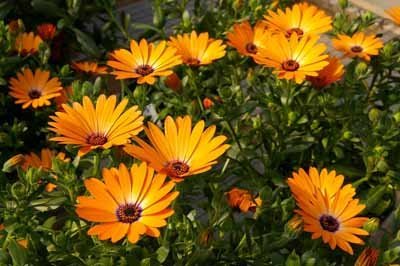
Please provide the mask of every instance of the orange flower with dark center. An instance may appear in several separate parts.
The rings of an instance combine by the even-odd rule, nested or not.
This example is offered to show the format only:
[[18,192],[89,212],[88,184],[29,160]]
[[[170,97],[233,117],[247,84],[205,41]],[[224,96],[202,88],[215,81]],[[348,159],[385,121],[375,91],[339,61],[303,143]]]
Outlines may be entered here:
[[22,33],[17,36],[15,41],[14,48],[19,54],[23,56],[30,55],[36,53],[39,49],[40,44],[44,41],[40,38],[41,37],[36,35],[32,32],[28,33]]
[[252,56],[258,52],[259,47],[263,47],[268,40],[270,36],[270,32],[265,29],[264,23],[257,23],[253,29],[248,21],[244,21],[244,22],[233,25],[233,31],[227,34],[228,42],[229,45],[236,48],[240,54],[248,56]]
[[386,10],[385,11],[396,24],[400,25],[400,6],[395,6],[393,7],[392,7]]
[[352,37],[345,35],[339,34],[336,39],[332,39],[333,46],[338,50],[344,53],[348,57],[352,58],[357,57],[361,58],[367,61],[370,61],[371,57],[379,54],[379,49],[383,47],[383,43],[381,39],[378,38],[374,35],[366,35],[362,32],[358,32],[351,36]]
[[172,69],[173,67],[182,63],[180,57],[175,55],[176,49],[167,46],[165,41],[162,41],[156,45],[152,43],[147,43],[146,39],[142,39],[139,44],[135,40],[131,40],[130,47],[130,51],[125,49],[120,49],[113,51],[110,55],[111,59],[106,63],[115,70],[111,74],[115,75],[117,79],[137,79],[138,84],[146,83],[151,85],[155,83],[157,76],[167,76],[173,73]]
[[331,17],[326,15],[324,11],[320,10],[316,6],[305,3],[292,5],[292,8],[286,8],[285,12],[279,8],[276,12],[268,9],[268,15],[264,16],[268,29],[273,32],[278,33],[283,33],[286,38],[290,38],[294,32],[299,39],[305,35],[310,35],[317,36],[332,29],[331,25],[332,21]]
[[38,69],[36,69],[34,73],[28,68],[25,68],[22,72],[18,73],[16,79],[15,77],[10,79],[10,90],[9,94],[16,99],[15,104],[22,104],[22,108],[25,109],[31,106],[34,108],[42,107],[43,106],[47,106],[51,104],[50,99],[54,98],[60,95],[60,91],[62,90],[61,83],[57,77],[50,79],[50,72]]
[[98,63],[89,61],[82,61],[80,62],[72,62],[72,68],[77,71],[82,72],[89,74],[107,74],[108,72],[108,68],[105,66],[99,66]]
[[247,190],[237,188],[233,188],[228,192],[226,194],[227,200],[230,207],[236,209],[240,210],[242,212],[249,212],[247,211],[255,212],[257,207],[261,207],[262,201],[260,197],[256,197],[253,195]]
[[337,246],[349,254],[353,254],[353,249],[349,243],[360,244],[365,244],[358,236],[368,235],[368,232],[360,228],[369,219],[364,217],[354,217],[358,214],[365,208],[365,205],[359,203],[359,199],[352,199],[355,194],[355,190],[350,184],[342,187],[344,179],[343,175],[336,175],[335,171],[328,172],[325,168],[319,173],[316,168],[311,167],[308,174],[301,168],[298,173],[294,172],[293,177],[288,179],[288,184],[299,208],[296,212],[301,215],[304,222],[304,231],[312,233],[312,239],[320,238],[321,236],[324,243],[328,243],[331,249],[335,249]]
[[164,133],[155,125],[149,121],[148,126],[144,128],[146,134],[150,141],[151,145],[142,140],[137,137],[133,138],[139,145],[133,145],[129,144],[125,146],[124,151],[134,157],[146,162],[158,172],[166,174],[175,181],[179,182],[183,181],[186,177],[205,172],[211,169],[212,165],[217,164],[217,159],[229,148],[229,144],[223,144],[226,139],[225,135],[214,137],[216,126],[211,126],[206,129],[204,121],[199,121],[192,130],[192,121],[190,116],[178,117],[175,122],[169,115],[165,120]]
[[313,77],[311,76],[307,77],[307,80],[311,82],[312,85],[316,88],[322,88],[327,86],[341,79],[344,73],[344,67],[343,65],[337,57],[331,57],[327,59],[329,63],[329,64],[322,69],[323,70],[318,71],[318,76]]
[[119,168],[103,169],[103,174],[104,182],[95,178],[85,179],[85,186],[92,196],[81,196],[77,198],[78,203],[76,207],[76,212],[80,218],[93,222],[100,223],[90,228],[87,235],[97,235],[100,240],[110,239],[114,243],[120,240],[126,236],[129,242],[134,243],[138,242],[141,235],[147,235],[153,237],[160,237],[160,232],[158,228],[163,227],[168,223],[164,220],[175,212],[168,207],[179,194],[177,191],[172,191],[175,185],[172,181],[166,182],[166,176],[159,173],[155,174],[153,169],[148,167],[146,163],[141,163],[140,165],[134,164],[129,170],[124,164],[120,164]]
[[56,112],[54,116],[49,116],[53,121],[49,123],[51,132],[52,131],[61,135],[50,139],[64,144],[78,145],[80,148],[77,156],[82,156],[90,151],[98,148],[107,149],[113,146],[123,145],[129,142],[131,137],[138,134],[143,128],[143,117],[137,106],[130,107],[128,110],[124,111],[128,103],[128,99],[124,99],[117,105],[116,95],[113,95],[107,98],[105,95],[99,95],[95,107],[89,97],[85,96],[83,99],[83,106],[79,103],[75,102],[71,106],[64,104],[62,105],[64,112]]
[[190,66],[194,66],[207,65],[212,63],[213,61],[223,57],[227,51],[225,51],[226,45],[222,44],[222,40],[215,40],[209,37],[208,33],[206,32],[198,34],[194,31],[192,31],[191,34],[186,33],[182,35],[178,35],[174,37],[170,37],[170,41],[168,43],[169,46],[176,49],[176,54],[182,58],[183,63]]
[[44,23],[37,26],[37,32],[40,37],[44,40],[51,40],[54,38],[56,31],[56,27],[54,24],[50,23]]
[[368,247],[363,250],[363,251],[359,256],[356,261],[354,265],[355,266],[376,266],[378,262],[379,255],[380,251],[376,249],[371,247]]
[[323,54],[326,48],[325,44],[317,44],[318,37],[304,37],[299,39],[296,33],[291,35],[290,39],[287,39],[283,34],[279,34],[271,36],[270,41],[253,57],[256,62],[263,65],[274,68],[273,72],[277,75],[279,79],[295,80],[296,83],[302,83],[307,76],[317,76],[319,71],[323,69],[328,63],[327,59],[328,55]]

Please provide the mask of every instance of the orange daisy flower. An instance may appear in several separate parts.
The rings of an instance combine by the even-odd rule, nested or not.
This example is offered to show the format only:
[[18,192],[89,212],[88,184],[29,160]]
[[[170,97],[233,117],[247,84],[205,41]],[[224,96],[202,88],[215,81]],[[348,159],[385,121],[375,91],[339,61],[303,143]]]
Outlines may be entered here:
[[329,243],[330,249],[335,249],[337,246],[348,253],[353,255],[353,249],[349,243],[361,244],[365,243],[356,235],[368,235],[368,232],[360,228],[369,219],[364,217],[354,217],[358,214],[365,208],[365,205],[359,203],[359,199],[352,199],[355,194],[355,190],[350,184],[342,187],[344,178],[341,174],[337,176],[335,171],[328,172],[325,168],[319,173],[316,168],[311,167],[308,174],[301,168],[298,173],[293,173],[293,178],[288,178],[288,184],[299,208],[296,212],[303,217],[304,225],[304,231],[312,233],[312,239],[320,238],[321,236],[324,243]]
[[288,40],[283,34],[274,35],[266,45],[265,48],[261,48],[258,54],[253,57],[257,63],[274,68],[273,74],[274,72],[279,79],[295,80],[296,83],[301,83],[305,80],[306,76],[317,76],[319,71],[323,69],[329,63],[325,59],[329,56],[322,53],[326,50],[326,45],[319,43],[317,45],[318,37],[314,36],[306,37],[299,39],[295,32]]
[[49,122],[50,130],[61,135],[50,139],[50,140],[59,142],[62,144],[70,144],[80,146],[78,156],[82,156],[90,151],[98,148],[107,149],[113,146],[126,144],[132,136],[136,135],[142,130],[143,118],[136,105],[123,112],[128,103],[128,99],[123,99],[116,107],[116,96],[113,95],[107,98],[105,95],[100,95],[94,107],[92,102],[89,97],[84,96],[83,101],[83,106],[79,103],[75,102],[71,106],[64,104],[62,105],[64,112],[56,112],[54,116],[49,116],[53,121]]
[[151,85],[155,83],[157,76],[167,76],[173,73],[172,69],[173,67],[182,63],[181,59],[175,55],[176,50],[170,47],[167,47],[165,41],[161,41],[158,45],[151,43],[148,44],[146,40],[142,39],[139,44],[135,40],[131,40],[130,47],[130,51],[123,49],[115,50],[110,55],[114,60],[110,60],[106,63],[115,69],[112,74],[116,76],[116,79],[126,79],[135,78],[139,84],[147,83]]
[[22,33],[17,36],[15,41],[14,48],[17,52],[23,56],[30,55],[36,53],[39,49],[40,44],[44,41],[39,37],[41,36],[36,35],[32,32],[28,33]]
[[225,55],[226,51],[225,52],[226,45],[222,44],[222,40],[215,40],[209,37],[208,32],[198,34],[193,30],[190,35],[186,33],[182,35],[178,35],[175,37],[170,37],[169,46],[176,48],[177,50],[176,54],[182,57],[183,63],[192,66],[197,66],[211,64],[215,60],[221,58]]
[[385,11],[395,23],[400,25],[400,6],[395,6],[393,7],[392,7],[386,10]]
[[50,79],[50,72],[44,70],[36,69],[34,74],[29,68],[22,69],[22,72],[18,73],[16,78],[10,78],[10,90],[9,94],[16,99],[15,104],[22,104],[22,108],[25,109],[31,106],[35,108],[41,107],[46,105],[47,106],[51,104],[50,99],[54,98],[60,95],[60,91],[62,90],[61,83],[57,77]]
[[159,237],[160,233],[159,228],[167,224],[165,220],[175,212],[168,207],[174,199],[178,196],[179,192],[175,191],[171,192],[175,185],[173,181],[165,182],[166,176],[163,174],[154,174],[154,170],[146,165],[146,162],[139,165],[135,164],[129,170],[124,164],[120,164],[119,168],[103,169],[103,173],[104,183],[96,178],[85,179],[85,186],[92,196],[81,196],[77,198],[78,203],[76,207],[76,212],[80,218],[93,222],[100,223],[94,226],[88,231],[88,235],[97,235],[100,240],[110,239],[114,243],[127,236],[128,242],[137,243],[141,235],[147,235],[153,237]]
[[332,29],[332,21],[331,17],[326,15],[324,11],[318,9],[316,6],[303,3],[304,4],[296,4],[291,7],[293,8],[286,8],[285,12],[279,9],[275,12],[271,10],[268,10],[268,15],[264,16],[268,29],[274,32],[279,33],[283,33],[288,39],[294,33],[296,33],[298,38],[300,38],[305,35],[319,35],[328,31]]
[[[66,157],[65,153],[61,152],[57,153],[56,152],[46,148],[47,149],[42,149],[41,152],[40,157],[36,154],[32,152],[29,154],[23,155],[24,157],[22,162],[21,163],[21,167],[24,171],[29,170],[27,169],[31,167],[34,168],[40,168],[45,171],[47,171],[51,170],[52,166],[52,162],[53,158],[56,158],[65,162],[69,162],[71,160],[70,159]],[[56,185],[52,183],[48,183],[45,188],[47,192],[51,192],[52,191],[57,187]],[[57,179],[57,176],[52,176],[56,179]]]
[[72,62],[72,68],[77,71],[83,72],[89,74],[107,74],[108,72],[108,68],[105,66],[99,66],[96,62],[86,61],[82,61],[80,62]]
[[217,163],[216,159],[222,155],[230,146],[224,143],[227,137],[223,136],[213,137],[217,128],[214,125],[204,130],[205,124],[203,120],[199,121],[192,130],[192,120],[190,116],[178,117],[175,122],[169,115],[165,120],[165,134],[153,123],[149,122],[148,127],[144,127],[145,132],[151,143],[150,145],[137,137],[133,138],[140,146],[128,144],[124,147],[124,151],[134,157],[146,162],[158,172],[166,174],[176,182],[180,182],[189,176],[205,172],[211,169],[212,165]]
[[368,35],[368,36],[361,32],[359,32],[350,37],[350,36],[339,34],[336,39],[332,40],[334,47],[345,54],[345,56],[352,58],[357,57],[361,58],[367,61],[370,61],[372,55],[379,55],[379,49],[383,47],[383,42],[378,38],[374,35]]
[[250,191],[243,189],[236,188],[232,188],[230,191],[225,194],[227,198],[228,204],[231,208],[237,209],[245,213],[249,211],[254,212],[256,211],[256,208],[261,206],[262,202],[262,201],[260,197],[256,197],[250,193]]
[[354,265],[355,266],[376,266],[378,262],[379,254],[379,250],[376,249],[371,247],[366,247],[357,259]]
[[238,24],[233,25],[233,31],[227,34],[228,42],[229,45],[236,48],[240,54],[248,56],[252,56],[257,53],[257,52],[260,47],[264,47],[265,43],[267,43],[270,36],[270,32],[265,29],[264,23],[257,23],[253,29],[248,21],[243,22]]
[[306,77],[309,82],[310,81],[315,88],[322,88],[327,86],[341,79],[344,73],[344,67],[343,65],[337,57],[330,57],[326,60],[330,63],[322,69],[323,70],[318,71],[318,76],[313,77],[313,76]]
[[40,37],[44,40],[51,40],[54,38],[56,31],[56,27],[54,24],[50,23],[44,23],[37,26],[37,32]]

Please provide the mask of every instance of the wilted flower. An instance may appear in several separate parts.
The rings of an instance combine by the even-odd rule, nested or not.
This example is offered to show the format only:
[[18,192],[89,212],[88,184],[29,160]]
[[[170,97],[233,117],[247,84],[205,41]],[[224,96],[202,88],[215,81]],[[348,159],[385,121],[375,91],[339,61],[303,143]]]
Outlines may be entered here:
[[205,109],[210,109],[214,104],[214,103],[210,98],[206,97],[203,99],[203,105]]
[[227,200],[230,207],[236,209],[240,210],[240,211],[245,213],[249,211],[254,212],[256,211],[256,208],[261,206],[262,202],[261,198],[259,196],[255,196],[248,191],[248,190],[236,188],[232,188],[229,192],[226,193]]
[[344,67],[343,65],[337,57],[330,57],[326,60],[330,63],[322,69],[323,70],[318,71],[318,76],[308,76],[307,79],[314,87],[319,89],[327,86],[341,79],[344,73]]
[[177,92],[181,90],[182,84],[181,80],[177,74],[176,73],[172,73],[166,77],[164,81],[165,85],[174,91]]
[[354,265],[355,266],[376,266],[378,261],[379,255],[379,250],[376,249],[371,247],[366,247],[357,259]]

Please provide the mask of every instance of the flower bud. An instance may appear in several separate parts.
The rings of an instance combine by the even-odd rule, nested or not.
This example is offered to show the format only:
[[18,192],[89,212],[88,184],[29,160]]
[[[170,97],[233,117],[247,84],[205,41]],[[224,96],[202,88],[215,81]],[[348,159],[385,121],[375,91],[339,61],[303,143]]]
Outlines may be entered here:
[[3,164],[3,168],[2,171],[8,173],[12,172],[15,168],[17,166],[22,164],[24,160],[24,156],[21,154],[17,154],[9,159]]
[[180,91],[182,86],[182,83],[179,77],[176,73],[173,73],[166,77],[165,81],[164,79],[164,84],[169,88],[176,92]]
[[376,108],[373,108],[369,111],[368,116],[369,120],[374,123],[378,122],[378,119],[379,121],[381,115],[381,111],[380,110]]
[[286,224],[285,226],[285,230],[289,235],[290,237],[295,238],[303,231],[303,220],[301,216],[296,214],[296,215],[291,218]]
[[370,247],[366,247],[357,259],[354,265],[357,266],[376,266],[378,261],[379,255],[379,250]]
[[394,114],[393,117],[397,123],[400,123],[400,112],[398,112]]
[[56,31],[56,27],[54,24],[50,23],[44,23],[37,26],[37,32],[40,37],[44,40],[51,40],[54,38]]
[[339,4],[340,8],[344,9],[348,7],[348,0],[339,0]]
[[214,103],[210,98],[206,97],[203,99],[203,105],[205,109],[210,109],[214,104]]
[[199,233],[199,241],[201,245],[206,247],[209,246],[212,241],[213,237],[213,230],[210,228],[208,228]]
[[364,223],[363,228],[371,234],[378,230],[380,225],[380,221],[379,218],[374,217],[370,219]]
[[357,76],[361,76],[365,74],[368,68],[368,65],[364,62],[359,62],[356,67],[355,70],[356,77]]
[[353,135],[352,136],[352,132],[347,130],[348,131],[343,132],[343,136],[342,134],[343,139],[347,139],[345,140],[351,139]]

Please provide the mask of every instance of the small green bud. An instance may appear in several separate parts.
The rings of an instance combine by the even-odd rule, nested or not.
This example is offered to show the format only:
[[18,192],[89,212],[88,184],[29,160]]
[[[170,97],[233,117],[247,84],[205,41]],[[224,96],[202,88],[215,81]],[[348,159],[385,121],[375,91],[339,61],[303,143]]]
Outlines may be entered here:
[[68,64],[67,64],[63,66],[60,71],[60,76],[64,76],[64,77],[68,75],[69,75],[70,71],[70,68]]
[[285,225],[285,232],[288,233],[289,237],[294,239],[298,237],[299,235],[303,230],[303,220],[301,216],[296,214],[296,215],[291,218]]
[[364,229],[371,234],[375,232],[379,229],[380,223],[380,222],[379,218],[373,217],[374,218],[370,218],[367,222],[364,223],[363,228]]
[[340,8],[344,9],[348,7],[348,0],[339,0],[339,4]]
[[14,198],[19,199],[24,198],[22,197],[26,196],[26,186],[22,183],[18,181],[11,186],[11,193]]
[[397,123],[400,123],[400,112],[398,112],[394,114],[393,117]]
[[298,116],[299,115],[295,112],[292,111],[288,113],[288,123],[289,125],[296,121],[296,120]]
[[344,137],[342,138],[347,140],[351,139],[353,135],[351,131],[346,130],[343,134],[342,137]]
[[368,65],[364,62],[359,62],[356,67],[355,70],[355,72],[357,76],[361,76],[365,74],[368,68]]
[[380,110],[376,108],[373,108],[369,111],[368,116],[369,120],[374,123],[378,122],[378,119],[379,121],[381,115],[381,111]]
[[387,45],[386,43],[382,49],[382,53],[384,57],[390,59],[392,55],[393,49],[393,44],[392,42],[388,42]]
[[135,99],[142,99],[142,97],[146,94],[146,90],[144,86],[137,86],[134,90],[133,95]]
[[254,129],[259,129],[261,126],[262,122],[259,116],[252,118],[253,126]]

